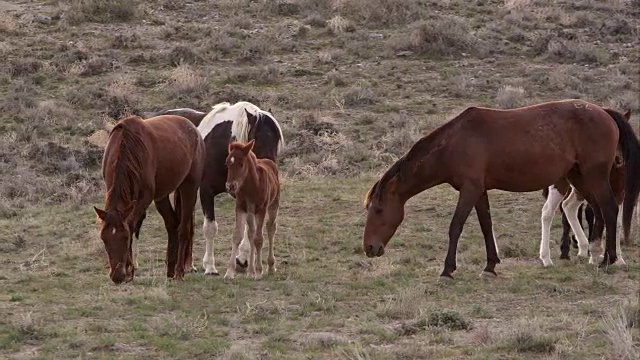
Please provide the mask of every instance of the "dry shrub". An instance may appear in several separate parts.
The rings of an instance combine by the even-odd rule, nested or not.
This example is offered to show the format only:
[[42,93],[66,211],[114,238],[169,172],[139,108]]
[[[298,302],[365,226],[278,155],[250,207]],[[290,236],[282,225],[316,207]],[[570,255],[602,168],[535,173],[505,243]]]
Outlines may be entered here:
[[523,87],[517,86],[505,85],[499,89],[497,95],[496,100],[498,107],[505,109],[511,109],[521,107],[525,105],[527,101],[526,93]]
[[133,49],[141,47],[141,40],[139,34],[136,32],[131,32],[129,33],[119,33],[115,35],[111,43],[111,47],[117,49]]
[[36,100],[40,93],[38,89],[32,82],[25,80],[13,80],[10,85],[7,94],[0,98],[0,111],[9,115],[19,115],[23,113],[25,109],[36,107],[37,100]]
[[11,34],[16,34],[18,29],[18,23],[15,17],[10,14],[6,13],[2,13],[1,15],[0,13],[0,34],[10,35]]
[[503,347],[507,349],[522,353],[550,353],[554,351],[558,340],[550,336],[545,333],[536,319],[523,319],[514,324],[515,328],[509,331],[503,340]]
[[608,315],[603,319],[601,327],[612,345],[614,358],[622,360],[630,360],[640,358],[640,348],[634,343],[633,328],[640,328],[640,305],[636,304],[625,303],[618,306],[613,313]]
[[338,34],[355,31],[355,27],[353,23],[339,15],[336,15],[327,21],[327,26],[330,31],[334,34]]
[[622,91],[624,92],[612,94],[609,100],[609,107],[613,108],[625,110],[631,110],[636,114],[640,109],[640,95],[635,91]]
[[413,25],[410,35],[404,34],[400,34],[393,37],[387,43],[394,51],[403,50],[409,50],[428,57],[441,57],[458,56],[463,53],[467,53],[476,56],[483,56],[487,51],[483,42],[474,36],[468,24],[468,21],[463,18],[455,16],[443,16],[426,21],[422,21]]
[[376,27],[406,24],[416,21],[425,17],[427,9],[423,1],[417,0],[335,0],[333,3],[333,9],[353,19],[359,23],[369,24]]
[[65,19],[71,24],[76,25],[85,22],[109,23],[114,22],[126,22],[134,19],[140,13],[138,0],[73,0],[67,9]]
[[308,25],[314,27],[323,28],[327,25],[327,21],[325,18],[318,14],[313,14],[309,16],[302,22],[306,25]]
[[93,76],[109,72],[113,69],[113,63],[109,59],[102,57],[95,57],[85,61],[77,62],[73,64],[67,69],[66,74],[67,75]]
[[120,119],[139,111],[138,107],[140,100],[135,87],[133,84],[134,79],[124,76],[115,77],[107,87],[105,102],[107,107],[106,112],[109,117],[116,119]]
[[379,317],[394,319],[412,319],[417,317],[420,313],[420,307],[424,298],[424,289],[417,287],[413,287],[404,289],[392,295],[386,297],[384,301],[377,306],[377,313]]
[[364,81],[359,81],[354,85],[350,87],[344,92],[342,97],[343,99],[344,105],[351,106],[357,106],[368,105],[376,103],[378,100],[373,90],[372,85]]
[[565,41],[556,38],[548,41],[546,49],[546,53],[550,58],[559,62],[573,62],[585,64],[607,64],[610,59],[610,55],[603,49],[592,44],[575,42],[576,41]]
[[181,64],[175,68],[170,72],[169,79],[165,86],[174,96],[181,96],[205,93],[208,86],[207,78],[187,64]]
[[391,157],[396,158],[408,151],[412,145],[422,137],[422,135],[416,120],[402,113],[396,113],[386,117],[388,122],[384,127],[384,133],[376,143],[376,147],[382,156],[388,156],[387,154],[391,155]]
[[198,64],[202,62],[202,58],[192,47],[183,45],[175,45],[167,54],[167,59],[170,65],[174,66],[178,66],[184,63],[193,64]]
[[512,10],[516,9],[518,10],[525,9],[531,6],[533,2],[533,0],[505,0],[504,3],[505,8]]

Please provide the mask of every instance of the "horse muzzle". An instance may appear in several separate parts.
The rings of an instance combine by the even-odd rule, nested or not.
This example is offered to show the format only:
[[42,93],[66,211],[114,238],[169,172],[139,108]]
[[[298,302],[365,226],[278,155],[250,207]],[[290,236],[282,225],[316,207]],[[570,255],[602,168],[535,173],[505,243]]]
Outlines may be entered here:
[[375,257],[379,257],[383,255],[385,251],[385,249],[384,245],[380,244],[371,244],[364,246],[364,250],[367,257],[371,258]]

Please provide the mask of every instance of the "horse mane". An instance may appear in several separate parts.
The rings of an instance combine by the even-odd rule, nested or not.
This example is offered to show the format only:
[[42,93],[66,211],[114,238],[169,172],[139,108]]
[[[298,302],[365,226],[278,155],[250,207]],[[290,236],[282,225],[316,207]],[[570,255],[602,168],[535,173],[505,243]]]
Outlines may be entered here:
[[141,118],[137,116],[131,116],[120,121],[112,130],[110,136],[110,141],[114,141],[116,152],[115,168],[113,172],[113,176],[112,187],[107,190],[107,209],[115,201],[123,202],[127,204],[137,199],[141,186],[141,178],[148,149],[141,137],[140,132],[144,125]]
[[213,106],[210,112],[205,115],[205,116],[197,127],[202,137],[205,138],[210,131],[217,125],[223,122],[230,121],[233,119],[217,118],[216,117],[217,114],[231,107],[231,104],[228,102],[222,102]]
[[284,143],[283,133],[279,124],[273,115],[269,112],[261,109],[252,103],[242,101],[235,104],[234,106],[239,106],[242,108],[240,117],[236,118],[233,122],[231,130],[231,136],[235,138],[237,141],[245,143],[249,141],[249,137],[250,127],[248,119],[244,110],[246,110],[252,114],[257,118],[257,122],[264,122],[265,125],[270,126],[273,130],[277,132],[279,140],[277,148],[277,152],[279,153]]
[[452,129],[457,126],[468,115],[470,111],[477,109],[476,107],[469,107],[451,120],[445,123],[427,135],[418,140],[406,153],[393,164],[369,190],[365,197],[364,204],[366,208],[374,198],[380,200],[385,187],[391,179],[397,176],[401,178],[404,169],[413,162],[418,155],[426,151],[430,152],[438,149],[445,145],[443,141],[438,141]]

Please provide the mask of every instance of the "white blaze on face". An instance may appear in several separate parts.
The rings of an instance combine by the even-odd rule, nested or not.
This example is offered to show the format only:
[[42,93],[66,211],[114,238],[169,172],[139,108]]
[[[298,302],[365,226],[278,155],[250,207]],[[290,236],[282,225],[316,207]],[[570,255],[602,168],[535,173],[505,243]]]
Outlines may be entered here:
[[114,226],[111,231],[111,232],[113,236],[116,232],[116,228]]
[[230,159],[230,164],[234,164],[235,160],[234,156],[233,158],[232,156]]

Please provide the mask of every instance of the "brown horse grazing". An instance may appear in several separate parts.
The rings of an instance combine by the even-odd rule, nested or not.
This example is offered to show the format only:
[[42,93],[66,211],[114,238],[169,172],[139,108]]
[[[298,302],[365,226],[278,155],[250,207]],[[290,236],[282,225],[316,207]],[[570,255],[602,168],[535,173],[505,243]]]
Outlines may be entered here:
[[268,271],[270,275],[275,272],[275,263],[273,239],[276,231],[276,219],[279,206],[280,188],[277,164],[269,159],[258,159],[252,151],[255,141],[251,140],[248,144],[244,145],[239,142],[232,142],[229,146],[229,153],[226,159],[227,173],[226,187],[228,193],[236,198],[236,225],[232,245],[232,251],[225,276],[229,281],[235,277],[235,261],[240,243],[243,237],[245,223],[248,228],[250,247],[250,254],[248,262],[247,275],[260,279],[263,273],[262,262],[263,228],[266,217],[266,227],[268,239]]
[[[184,272],[191,268],[191,252],[193,236],[193,214],[204,166],[205,154],[204,142],[196,127],[187,118],[167,115],[144,120],[136,115],[120,120],[111,131],[104,154],[102,167],[103,177],[107,190],[104,210],[93,207],[101,225],[101,236],[108,255],[111,279],[116,284],[133,280],[134,272],[132,249],[132,237],[139,229],[138,225],[151,202],[155,201],[157,209],[163,218],[168,235],[167,260],[167,276],[182,280]],[[168,196],[175,191],[175,211],[172,207]]]
[[607,231],[607,245],[601,266],[616,263],[616,221],[618,210],[609,182],[609,175],[619,143],[627,166],[623,220],[630,216],[640,191],[640,144],[631,127],[621,114],[614,116],[596,105],[580,100],[565,100],[545,103],[511,110],[471,107],[415,143],[409,151],[387,170],[368,192],[365,202],[367,217],[363,237],[363,248],[368,257],[383,256],[385,247],[404,218],[404,203],[413,196],[436,185],[447,183],[460,192],[458,203],[449,228],[449,245],[441,278],[451,278],[456,268],[456,253],[458,240],[470,211],[475,207],[486,245],[487,263],[482,275],[495,276],[495,265],[500,262],[493,233],[487,190],[496,189],[513,192],[538,191],[566,177],[593,207],[596,221],[604,219]]

